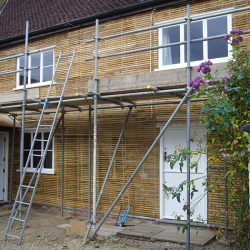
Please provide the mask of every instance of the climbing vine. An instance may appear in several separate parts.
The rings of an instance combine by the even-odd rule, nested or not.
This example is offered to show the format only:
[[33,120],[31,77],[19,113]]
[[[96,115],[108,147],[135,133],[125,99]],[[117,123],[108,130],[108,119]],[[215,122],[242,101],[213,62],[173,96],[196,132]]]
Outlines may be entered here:
[[[211,155],[209,160],[212,165],[220,163],[222,169],[226,163],[225,179],[229,190],[228,197],[228,201],[231,208],[234,212],[230,221],[233,223],[234,233],[234,238],[237,249],[248,249],[250,241],[249,234],[250,224],[249,201],[249,189],[248,170],[250,137],[249,132],[244,131],[243,127],[250,123],[250,58],[249,51],[244,50],[242,45],[243,37],[243,31],[234,28],[224,39],[228,41],[232,48],[232,58],[228,63],[226,69],[226,76],[218,78],[212,72],[213,63],[209,60],[202,63],[197,67],[198,75],[190,82],[190,86],[194,91],[192,98],[202,97],[206,97],[202,109],[202,121],[206,124],[209,138],[209,147],[215,148],[219,148],[214,155]],[[178,163],[181,170],[187,154],[193,154],[185,149],[179,149],[173,154],[168,156],[167,160],[172,168]],[[164,185],[165,193],[175,198],[180,202],[180,194],[183,190],[183,186],[187,183],[182,183],[175,188]],[[206,184],[208,192],[214,192],[217,186],[208,180]],[[197,190],[195,186],[195,181],[190,182],[191,198]],[[191,163],[191,168],[198,168],[197,162]]]

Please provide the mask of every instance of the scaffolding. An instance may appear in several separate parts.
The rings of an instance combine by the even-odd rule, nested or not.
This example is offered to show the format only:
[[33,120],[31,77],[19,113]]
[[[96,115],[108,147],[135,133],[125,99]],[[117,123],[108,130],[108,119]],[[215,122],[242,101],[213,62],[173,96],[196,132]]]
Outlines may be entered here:
[[[58,123],[61,123],[62,153],[61,192],[61,215],[63,215],[64,205],[64,127],[65,129],[64,120],[65,114],[72,112],[88,112],[89,127],[88,128],[89,135],[88,140],[88,218],[89,222],[88,229],[84,238],[84,242],[87,242],[90,231],[93,229],[92,238],[94,238],[98,231],[133,180],[142,167],[148,157],[183,105],[186,104],[187,108],[186,119],[186,143],[188,151],[190,151],[190,117],[191,103],[190,96],[194,90],[188,86],[191,79],[191,63],[190,47],[192,43],[218,38],[224,37],[226,34],[191,40],[190,32],[191,26],[191,22],[201,20],[207,17],[206,15],[196,17],[192,17],[190,13],[190,1],[187,1],[186,8],[186,17],[182,20],[175,21],[170,23],[150,26],[145,28],[137,29],[112,35],[100,37],[99,32],[99,20],[96,20],[95,29],[95,38],[86,42],[95,44],[95,51],[93,57],[85,60],[94,60],[95,75],[94,76],[94,92],[86,95],[70,96],[65,97],[61,100],[62,106],[60,111],[62,115]],[[159,88],[136,91],[127,91],[123,93],[99,93],[99,61],[105,58],[110,58],[166,48],[171,46],[186,44],[187,48],[186,79],[186,87],[180,88],[169,88],[165,89]],[[101,220],[97,223],[96,217],[98,207],[114,161],[129,119],[131,112],[134,107],[143,106],[164,105],[167,104],[177,104],[176,108],[146,152],[144,156],[133,172],[116,198]],[[118,139],[105,177],[99,195],[97,196],[96,182],[97,176],[97,128],[98,110],[107,109],[121,109],[128,108],[128,112],[126,117]],[[186,23],[187,29],[187,38],[185,42],[170,43],[161,45],[121,52],[101,55],[99,47],[99,42],[123,36],[149,31],[182,23]],[[23,94],[23,100],[12,103],[1,104],[0,111],[8,114],[13,117],[14,121],[13,126],[13,141],[14,141],[16,117],[22,116],[21,142],[20,149],[20,177],[22,176],[23,160],[25,120],[25,116],[40,114],[40,112],[34,112],[33,109],[39,109],[46,100],[42,99],[38,100],[27,100],[27,94],[26,83],[24,83]],[[23,70],[11,70],[0,72],[0,75],[17,73],[23,71],[25,76],[32,68],[28,68],[28,55],[42,51],[50,50],[52,47],[34,51],[29,51],[28,44],[28,33],[29,26],[27,21],[26,25],[25,48],[24,53],[0,58],[0,61],[3,61],[24,56],[25,60],[25,65]],[[186,214],[187,218],[186,249],[190,249],[190,155],[187,153],[187,172],[186,179],[187,183],[186,204],[187,209]],[[250,11],[250,6],[227,10],[223,12],[208,15],[213,17],[245,11]],[[51,108],[48,113],[55,113],[55,108],[59,102],[59,97],[52,97],[47,99]],[[172,98],[177,92],[181,97],[179,100],[150,102],[148,100],[156,99],[159,100],[167,97]],[[12,152],[11,171],[13,170],[14,144],[12,144]],[[93,175],[92,184],[92,207],[91,204],[91,174]],[[228,228],[227,210],[225,213],[226,228]],[[192,101],[197,102],[201,102],[205,99],[197,99]],[[93,148],[91,148],[92,137],[91,136],[93,130]],[[249,34],[249,29],[244,32]],[[91,118],[93,113],[93,125]],[[93,155],[90,154],[93,150]]]

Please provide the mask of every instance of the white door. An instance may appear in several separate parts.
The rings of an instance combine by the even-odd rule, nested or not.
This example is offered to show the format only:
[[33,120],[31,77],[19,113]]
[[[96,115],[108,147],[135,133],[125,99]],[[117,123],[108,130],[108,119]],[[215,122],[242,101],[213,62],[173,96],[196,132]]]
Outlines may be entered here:
[[[180,197],[180,202],[178,202],[176,198],[172,199],[172,196],[168,197],[165,194],[163,188],[163,184],[165,184],[169,187],[177,187],[186,180],[187,173],[186,168],[186,163],[185,161],[181,172],[179,162],[177,162],[171,170],[170,165],[166,160],[168,154],[173,154],[178,147],[185,148],[186,146],[186,126],[179,126],[170,127],[165,133],[161,141],[160,154],[161,165],[160,182],[160,217],[168,219],[177,219],[177,216],[181,216],[181,220],[186,220],[186,213],[183,209],[186,203],[186,185],[185,185]],[[207,167],[207,155],[203,153],[199,155],[199,159],[195,156],[191,157],[191,162],[198,160],[198,170],[196,173],[195,169],[191,169],[191,180],[194,180],[195,186],[198,192],[195,192],[191,200],[191,217],[194,221],[207,222],[207,196],[206,189]],[[191,149],[192,151],[199,148],[203,148],[206,144],[206,128],[199,125],[193,125],[191,128]]]
[[8,197],[7,198],[8,188],[8,133],[6,132],[0,132],[0,201],[2,200],[7,201]]

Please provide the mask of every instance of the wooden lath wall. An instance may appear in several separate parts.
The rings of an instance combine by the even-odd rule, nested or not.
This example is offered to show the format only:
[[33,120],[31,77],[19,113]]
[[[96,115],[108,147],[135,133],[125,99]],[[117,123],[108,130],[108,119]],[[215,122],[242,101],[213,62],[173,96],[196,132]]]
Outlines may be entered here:
[[[30,41],[30,50],[56,45],[56,58],[61,50],[69,54],[74,49],[78,50],[77,58],[73,66],[72,71],[66,93],[68,95],[74,95],[78,93],[88,92],[87,81],[93,78],[94,74],[94,65],[93,61],[85,61],[93,56],[94,48],[94,43],[86,43],[87,40],[93,39],[95,26],[84,27],[84,28],[62,33],[55,34],[35,41]],[[100,36],[103,36],[145,27],[161,22],[186,17],[186,5],[179,5],[167,8],[157,9],[151,12],[147,12],[100,23]],[[100,77],[107,77],[125,75],[136,73],[144,73],[158,68],[158,51],[149,51],[130,55],[106,59],[102,59],[99,64],[100,68],[99,73]],[[158,34],[157,30],[150,31],[126,36],[100,42],[100,54],[112,53],[121,51],[137,49],[145,47],[154,46],[158,45]],[[238,0],[234,1],[214,0],[204,1],[195,1],[191,6],[191,14],[194,15],[200,13],[235,7],[236,8],[249,5],[249,0]],[[245,30],[249,29],[250,23],[249,12],[240,12],[233,15],[233,26]],[[16,77],[12,75],[1,76],[0,83],[0,93],[11,91],[16,87]],[[12,54],[23,52],[23,44],[7,48],[0,51],[0,57]],[[16,69],[16,60],[14,59],[8,62],[0,63],[1,70]],[[245,44],[249,49],[249,35],[244,36]],[[41,87],[41,96],[45,95],[47,87]],[[56,81],[59,82],[63,79],[63,73],[58,75]],[[56,86],[54,92],[58,96],[60,87]],[[61,69],[66,69],[66,65],[61,65]]]
[[[176,105],[162,105],[164,106],[139,107],[133,110],[125,134],[123,142],[118,151],[113,167],[100,207],[100,211],[105,211],[112,203],[129,177],[144,155],[158,133],[161,125],[169,118]],[[88,121],[87,112],[70,114],[65,114],[65,206],[76,208],[87,208],[87,165],[88,143]],[[137,175],[122,199],[114,211],[118,212],[121,202],[124,208],[131,203],[133,207],[132,214],[153,217],[159,217],[159,144],[154,150],[146,162],[139,174]],[[115,110],[102,111],[98,117],[98,154],[97,190],[100,190],[102,183],[126,115],[128,110]],[[61,184],[61,146],[60,127],[55,138],[55,175],[43,174],[36,197],[35,202],[39,203],[59,206],[61,201],[60,198],[61,194],[60,190]],[[200,115],[200,109],[198,104],[192,104],[192,122],[198,123]],[[185,124],[186,114],[185,105],[174,121],[175,124]],[[30,127],[34,127],[34,116],[26,119],[26,123]],[[15,189],[18,183],[17,172],[14,171],[15,177]],[[216,198],[216,193],[211,196],[217,203],[221,201]],[[214,211],[209,209],[209,218],[213,217]],[[20,145],[16,144],[16,150]]]

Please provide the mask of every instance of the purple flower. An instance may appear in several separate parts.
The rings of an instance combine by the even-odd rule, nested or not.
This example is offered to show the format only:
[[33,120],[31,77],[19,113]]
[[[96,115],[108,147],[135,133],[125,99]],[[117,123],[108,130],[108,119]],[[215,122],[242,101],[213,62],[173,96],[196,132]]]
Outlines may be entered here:
[[239,42],[242,42],[243,41],[243,37],[241,36],[238,37]]
[[207,82],[208,86],[210,86],[214,84],[213,80],[208,80]]
[[224,86],[224,90],[227,91],[229,90],[229,87],[226,83]]
[[207,63],[208,67],[209,66],[213,65],[212,61],[210,60],[208,60]]
[[224,78],[225,81],[228,82],[232,79],[232,74],[231,73],[227,73]]
[[210,72],[211,72],[211,70],[210,66],[214,64],[209,60],[204,62],[203,62],[196,68],[197,72],[203,72],[201,73],[206,74]]
[[232,37],[229,35],[225,35],[224,38],[224,40],[228,40]]
[[242,30],[238,29],[234,29],[236,28],[232,29],[232,32],[231,30],[230,34],[235,35],[243,35],[244,33]]
[[234,46],[238,44],[240,43],[238,42],[240,42],[238,37],[236,37],[232,38],[232,40],[231,45]]
[[189,84],[190,87],[194,89],[195,92],[197,92],[201,86],[201,85],[205,85],[205,81],[201,78],[203,77],[199,75],[195,77]]

